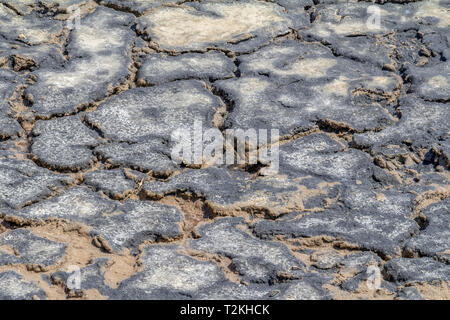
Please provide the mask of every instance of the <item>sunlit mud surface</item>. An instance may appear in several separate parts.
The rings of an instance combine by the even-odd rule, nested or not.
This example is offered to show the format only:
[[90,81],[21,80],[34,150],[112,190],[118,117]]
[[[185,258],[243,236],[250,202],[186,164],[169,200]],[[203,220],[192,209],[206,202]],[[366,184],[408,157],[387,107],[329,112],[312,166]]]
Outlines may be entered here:
[[[269,1],[97,0],[0,0],[0,299],[450,299],[450,188],[449,184],[450,152],[450,3],[445,0],[275,0]],[[228,129],[279,129],[279,163],[274,173],[270,163],[238,164],[189,163],[186,158],[173,160],[173,131],[200,121],[204,130],[214,130],[225,136]],[[226,144],[223,151],[234,153],[234,147]],[[248,143],[248,153],[256,147]]]

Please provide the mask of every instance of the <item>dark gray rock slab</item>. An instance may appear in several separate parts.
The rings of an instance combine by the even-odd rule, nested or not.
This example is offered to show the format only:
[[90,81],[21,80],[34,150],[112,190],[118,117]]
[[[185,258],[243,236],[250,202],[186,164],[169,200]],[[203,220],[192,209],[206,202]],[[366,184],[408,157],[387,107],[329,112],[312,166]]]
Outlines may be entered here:
[[180,225],[184,218],[182,213],[174,207],[149,201],[128,200],[123,203],[105,198],[85,187],[74,187],[54,197],[27,207],[23,210],[15,212],[12,216],[35,221],[44,221],[52,217],[85,224],[89,227],[91,236],[101,238],[100,242],[105,250],[118,252],[125,248],[131,248],[135,249],[145,240],[153,241],[170,240],[181,237],[182,233]]
[[202,54],[196,53],[188,53],[176,56],[166,56],[159,54],[151,54],[143,58],[142,64],[138,72],[138,81],[143,81],[147,84],[159,84],[176,80],[187,79],[215,80],[233,77],[233,73],[236,69],[236,67],[231,59],[227,58],[226,54],[216,51],[210,51]]
[[0,159],[0,202],[17,209],[53,194],[55,190],[59,189],[72,180],[70,177],[60,174],[56,174],[46,169],[39,167],[31,160],[11,159]]
[[[165,50],[185,51],[192,50],[204,50],[210,47],[218,47],[232,50],[236,52],[248,52],[269,41],[276,36],[287,34],[292,23],[290,18],[283,12],[283,8],[277,4],[250,0],[238,2],[226,1],[194,3],[186,3],[182,6],[176,7],[160,7],[139,18],[137,28],[155,42],[161,48]],[[173,21],[180,22],[173,25]]]
[[380,145],[385,146],[389,144],[402,144],[402,142],[409,141],[414,147],[431,147],[432,141],[443,139],[447,134],[447,129],[442,120],[450,118],[450,110],[446,104],[440,103],[427,102],[419,99],[412,95],[400,101],[401,109],[401,119],[394,125],[388,127],[378,132],[369,132],[353,135],[353,141],[357,146],[366,147],[371,147]]
[[88,172],[84,177],[84,181],[86,184],[94,187],[98,190],[100,190],[112,197],[119,199],[124,197],[129,194],[134,190],[135,186],[135,182],[132,180],[127,178],[125,174],[122,169],[115,169],[111,170],[100,170]]
[[147,142],[137,143],[133,143],[131,144],[126,142],[120,143],[110,143],[99,146],[95,148],[95,154],[114,166],[121,166],[145,172],[151,172],[156,175],[164,176],[170,174],[176,170],[176,164],[171,159],[171,153],[169,147],[165,145],[158,139],[152,139]]
[[448,240],[450,239],[450,232],[449,228],[450,222],[450,201],[447,199],[429,206],[421,211],[421,213],[426,219],[420,233],[406,243],[405,250],[413,255],[420,256],[426,256],[436,258],[444,262],[449,263],[450,261],[450,245]]
[[[325,198],[335,198],[341,187],[336,183],[328,183],[320,179],[315,179],[290,178],[283,175],[273,175],[254,178],[250,173],[222,168],[211,167],[204,170],[188,169],[164,181],[153,180],[143,183],[143,189],[150,198],[160,199],[166,195],[180,194],[192,194],[207,201],[209,208],[218,215],[231,215],[245,212],[261,214],[276,217],[289,213],[293,210],[302,210],[306,207],[312,207],[323,208]],[[308,199],[315,199],[309,204]]]
[[[374,194],[366,193],[356,193],[354,187],[347,191],[347,197],[349,197],[356,203],[352,204],[346,199],[347,209],[328,209],[321,212],[312,213],[299,218],[287,219],[280,221],[260,221],[255,226],[255,233],[260,236],[269,238],[275,235],[284,235],[288,237],[309,237],[323,235],[333,236],[358,245],[362,248],[375,251],[381,254],[392,257],[400,255],[404,242],[419,231],[419,226],[409,215],[409,207],[410,201],[400,194],[390,197],[386,195],[385,203],[376,202]],[[403,201],[403,205],[397,204],[398,201]]]
[[219,254],[230,258],[238,272],[246,279],[253,282],[265,282],[276,275],[277,272],[303,273],[297,270],[293,271],[296,268],[300,269],[304,267],[303,263],[295,258],[285,245],[276,242],[262,241],[249,235],[249,234],[238,227],[243,224],[243,218],[222,218],[213,223],[202,226],[198,230],[201,238],[190,241],[190,247],[200,251]]
[[[120,142],[126,141],[131,142],[146,142],[151,138],[170,140],[172,133],[180,128],[193,126],[195,120],[202,121],[204,127],[211,128],[214,115],[221,106],[220,100],[207,90],[200,81],[192,80],[185,80],[158,86],[132,89],[122,93],[110,99],[95,111],[87,115],[88,122],[101,130],[105,137]],[[123,108],[124,104],[128,108]]]
[[45,121],[38,121],[33,129],[33,143],[31,147],[31,151],[37,158],[40,163],[47,167],[57,169],[74,171],[86,168],[93,163],[95,158],[90,149],[101,143],[98,134],[84,125],[78,116],[69,116],[71,117],[57,118]]
[[398,258],[390,261],[384,265],[384,271],[390,279],[394,281],[407,283],[422,282],[445,281],[449,281],[450,275],[450,267],[443,263],[436,261],[431,258],[423,257],[425,258]]
[[183,299],[192,298],[196,292],[220,285],[228,282],[222,270],[215,264],[209,261],[202,261],[191,257],[177,251],[183,250],[177,245],[157,245],[145,248],[141,261],[145,267],[143,271],[122,282],[119,286],[112,294],[109,298],[116,299]]
[[133,63],[129,55],[134,37],[134,32],[129,28],[134,19],[132,15],[118,12],[111,9],[98,7],[95,12],[81,19],[79,28],[73,28],[67,50],[70,57],[69,61],[61,67],[39,69],[33,73],[37,78],[36,83],[26,89],[26,93],[32,96],[34,102],[32,108],[40,117],[48,117],[54,115],[65,115],[81,109],[96,101],[104,99],[111,91],[113,87],[117,87],[125,83],[130,73],[129,68]]
[[44,291],[32,282],[27,281],[23,279],[21,275],[13,271],[7,271],[0,274],[0,286],[2,289],[0,292],[0,300],[31,300],[36,297],[42,300],[46,299],[46,295]]
[[0,251],[0,265],[21,264],[26,264],[37,265],[47,267],[53,265],[59,261],[65,254],[66,244],[55,242],[35,235],[31,232],[25,229],[17,229],[1,234],[0,240],[0,246],[10,246],[15,252],[15,254],[1,253]]
[[6,69],[0,69],[0,139],[5,139],[10,137],[17,136],[23,132],[23,130],[19,123],[14,119],[12,117],[13,114],[10,108],[8,101],[13,95],[16,87],[21,83],[21,79],[11,71]]

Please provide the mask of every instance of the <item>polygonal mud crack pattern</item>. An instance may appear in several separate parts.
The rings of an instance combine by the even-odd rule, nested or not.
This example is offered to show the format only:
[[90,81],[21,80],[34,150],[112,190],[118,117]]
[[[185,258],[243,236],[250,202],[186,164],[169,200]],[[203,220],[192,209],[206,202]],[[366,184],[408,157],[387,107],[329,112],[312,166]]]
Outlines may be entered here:
[[[117,141],[142,142],[157,138],[163,141],[170,140],[171,134],[177,129],[197,119],[212,127],[215,113],[222,107],[220,100],[207,90],[202,82],[194,80],[185,80],[148,88],[137,88],[131,89],[112,98],[87,115],[87,121],[100,130],[105,138]],[[124,104],[128,108],[123,108]]]
[[[409,299],[450,299],[449,121],[450,7],[446,1],[414,0],[341,1],[337,0],[216,1],[138,0],[34,0],[18,1],[0,0],[0,299]],[[261,158],[257,164],[232,164],[190,163],[187,158],[173,159],[173,133],[194,127],[195,122],[226,137],[228,129],[279,129],[279,149],[277,166]],[[223,153],[240,152],[226,140]],[[380,14],[380,26],[374,26],[374,5]],[[248,153],[261,145],[247,140]],[[79,276],[80,287],[73,287],[73,276]],[[230,138],[245,142],[235,130]]]
[[228,58],[221,52],[210,51],[203,54],[193,53],[188,53],[177,56],[166,56],[159,54],[154,55],[150,54],[145,57],[138,73],[138,80],[142,84],[146,85],[151,84],[159,84],[176,80],[195,78],[215,81],[214,80],[233,77],[233,72],[237,69],[232,60]]
[[13,72],[5,69],[0,69],[0,134],[0,138],[5,139],[10,137],[17,136],[22,132],[22,128],[19,124],[9,113],[9,107],[8,100],[14,93],[15,88],[20,80],[20,77]]
[[[343,212],[339,207],[327,209],[321,212],[291,219],[287,217],[281,221],[260,221],[255,226],[256,234],[265,238],[276,235],[285,235],[289,237],[310,237],[324,235],[340,238],[361,248],[372,250],[387,258],[401,255],[402,244],[414,234],[419,232],[419,228],[413,219],[409,219],[410,211],[408,206],[411,201],[407,195],[390,192],[383,194],[383,202],[377,201],[375,195],[368,192],[362,188],[348,187],[342,198],[345,208]],[[383,237],[378,236],[382,233]]]
[[107,251],[119,251],[124,248],[135,248],[145,241],[166,241],[182,237],[180,224],[183,220],[183,216],[178,209],[163,204],[143,201],[129,200],[123,203],[104,198],[85,187],[75,187],[53,198],[36,203],[10,215],[6,215],[7,219],[14,221],[14,218],[37,222],[55,218],[81,223],[89,227],[89,233],[96,239],[95,244],[101,246]]
[[0,186],[1,194],[0,203],[8,205],[11,208],[20,208],[49,196],[53,194],[64,187],[64,185],[69,183],[73,180],[68,176],[60,174],[56,174],[46,169],[40,167],[30,160],[26,160],[10,158],[0,158],[1,178]]
[[[250,51],[278,36],[286,34],[290,31],[291,20],[282,12],[282,7],[270,2],[252,1],[235,2],[231,1],[221,1],[217,2],[203,2],[199,3],[191,2],[179,7],[160,7],[139,18],[137,28],[156,43],[162,50],[186,51],[191,50],[204,50],[210,47],[217,47],[231,50],[237,52]],[[179,21],[174,25],[173,21]]]

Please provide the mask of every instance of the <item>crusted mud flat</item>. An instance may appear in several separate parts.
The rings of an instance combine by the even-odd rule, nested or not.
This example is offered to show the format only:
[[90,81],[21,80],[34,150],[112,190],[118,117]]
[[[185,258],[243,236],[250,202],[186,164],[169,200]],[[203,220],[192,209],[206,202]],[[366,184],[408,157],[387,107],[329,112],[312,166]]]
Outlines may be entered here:
[[[449,136],[450,110],[450,2],[446,0],[277,0],[269,1],[97,0],[0,0],[0,299],[450,299],[450,151]],[[277,174],[265,175],[266,164],[212,166],[179,164],[171,159],[171,132],[200,120],[206,129],[279,129],[279,168]]]

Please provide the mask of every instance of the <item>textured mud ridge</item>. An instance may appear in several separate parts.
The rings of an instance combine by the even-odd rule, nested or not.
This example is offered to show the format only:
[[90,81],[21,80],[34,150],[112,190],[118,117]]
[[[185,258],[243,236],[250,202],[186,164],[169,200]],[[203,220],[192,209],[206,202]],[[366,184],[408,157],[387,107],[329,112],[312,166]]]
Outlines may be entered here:
[[[199,1],[153,0],[0,0],[0,299],[450,299],[450,140],[450,3],[444,0],[345,0]],[[252,165],[191,165],[173,161],[171,135],[176,129],[201,120],[204,130],[216,129],[225,135],[225,129],[279,129],[280,137],[278,173],[266,175],[267,163]],[[379,13],[379,27],[372,26],[374,11]]]

